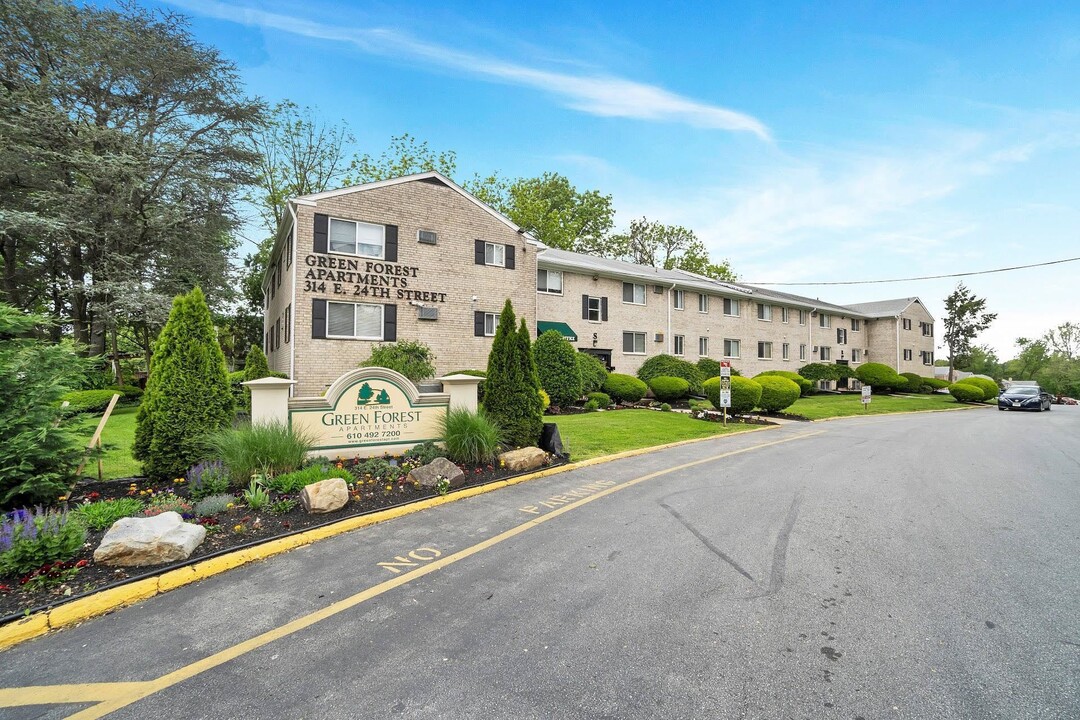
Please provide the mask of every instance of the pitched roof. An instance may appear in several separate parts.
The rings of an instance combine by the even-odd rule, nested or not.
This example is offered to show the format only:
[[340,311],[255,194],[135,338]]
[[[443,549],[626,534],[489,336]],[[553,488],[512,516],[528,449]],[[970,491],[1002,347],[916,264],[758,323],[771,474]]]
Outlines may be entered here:
[[921,303],[917,297],[910,297],[854,304],[848,306],[870,317],[897,317],[913,303],[917,302]]

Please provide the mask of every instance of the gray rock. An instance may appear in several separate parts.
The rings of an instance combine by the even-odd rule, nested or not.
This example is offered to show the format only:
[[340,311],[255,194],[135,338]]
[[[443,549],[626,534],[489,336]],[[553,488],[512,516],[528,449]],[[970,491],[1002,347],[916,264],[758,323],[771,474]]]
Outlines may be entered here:
[[179,513],[171,511],[150,518],[134,517],[122,518],[113,524],[94,553],[94,561],[102,565],[132,567],[155,565],[186,560],[190,555],[205,539],[206,531],[203,526],[185,522]]
[[503,453],[499,457],[499,462],[501,466],[512,472],[520,472],[535,469],[544,465],[547,460],[547,453],[537,447],[527,447]]
[[349,493],[348,486],[345,480],[340,478],[330,478],[305,486],[301,492],[300,500],[306,512],[310,514],[321,514],[335,511],[345,506],[349,500]]
[[450,481],[450,487],[457,487],[463,484],[465,479],[463,471],[451,461],[445,458],[437,458],[428,464],[412,470],[408,475],[407,480],[417,482],[424,488],[434,488],[440,476],[444,477]]

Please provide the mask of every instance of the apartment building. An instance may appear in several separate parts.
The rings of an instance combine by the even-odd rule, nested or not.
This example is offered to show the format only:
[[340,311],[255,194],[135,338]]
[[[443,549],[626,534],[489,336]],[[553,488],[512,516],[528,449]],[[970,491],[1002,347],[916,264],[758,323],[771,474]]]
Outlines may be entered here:
[[648,357],[666,352],[693,362],[704,357],[728,361],[746,376],[770,369],[795,369],[812,362],[858,365],[869,360],[928,375],[934,359],[933,319],[917,297],[844,306],[743,284],[722,282],[676,270],[667,270],[548,248],[441,174],[431,172],[293,198],[278,234],[264,280],[264,345],[271,368],[289,374],[298,395],[320,395],[336,377],[368,357],[376,343],[418,339],[433,347],[438,373],[485,367],[502,305],[509,297],[518,316],[537,332],[557,328],[579,350],[597,355],[616,372],[634,373]]

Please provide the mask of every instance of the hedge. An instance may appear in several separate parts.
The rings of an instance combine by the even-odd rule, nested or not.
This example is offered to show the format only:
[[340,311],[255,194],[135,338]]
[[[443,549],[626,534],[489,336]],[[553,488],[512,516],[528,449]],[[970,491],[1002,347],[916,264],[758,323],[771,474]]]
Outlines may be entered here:
[[984,400],[984,393],[980,387],[968,383],[958,382],[949,386],[948,391],[958,402],[980,402]]
[[900,373],[907,383],[905,389],[906,391],[919,393],[929,391],[931,388],[924,382],[924,378],[913,372]]
[[665,376],[657,376],[648,381],[648,385],[657,399],[663,402],[670,402],[680,400],[688,396],[689,390],[689,383],[684,379],[679,377]]
[[609,373],[602,390],[617,402],[628,402],[633,403],[643,399],[648,389],[646,383],[633,376],[617,373]]
[[694,364],[667,354],[660,354],[646,360],[637,371],[637,377],[646,383],[656,377],[664,376],[669,377],[679,377],[687,381],[689,388],[689,393],[695,395],[701,395],[703,391],[702,384],[704,379],[700,370]]
[[61,396],[61,402],[68,401],[69,405],[61,410],[66,415],[104,411],[114,395],[120,391],[111,389],[98,389],[96,390],[82,390],[68,392]]
[[801,390],[799,385],[786,377],[770,375],[753,378],[762,388],[761,397],[757,406],[768,412],[778,412],[792,405],[799,398]]
[[998,396],[1000,389],[996,382],[987,378],[977,377],[969,377],[958,382],[965,383],[979,387],[983,394],[985,400],[990,400]]
[[606,408],[611,406],[612,400],[610,396],[603,392],[592,392],[587,394],[587,400],[590,402],[595,401],[600,408]]
[[[758,406],[762,393],[762,385],[752,379],[735,376],[730,377],[731,385],[731,401],[732,405],[730,409],[733,413],[748,413]],[[721,378],[717,377],[708,379],[704,384],[704,392],[709,400],[717,410],[721,410],[720,401]]]
[[558,407],[569,406],[583,395],[583,387],[580,369],[576,361],[577,350],[556,330],[548,330],[540,335],[533,344],[532,349],[541,386],[547,393],[551,403]]
[[711,358],[700,358],[696,365],[703,378],[703,381],[713,377],[718,377],[721,373],[721,363]]
[[864,385],[869,385],[883,392],[906,388],[907,381],[896,373],[894,369],[881,363],[865,363],[856,368],[855,375]]
[[804,366],[798,370],[797,374],[804,378],[808,379],[815,382],[820,380],[831,381],[837,381],[846,378],[854,377],[856,373],[852,372],[849,366],[824,363],[811,363]]
[[924,386],[926,386],[934,390],[946,389],[950,384],[947,380],[931,377],[922,377],[921,379]]
[[600,391],[609,373],[603,362],[597,357],[587,353],[579,351],[576,357],[577,364],[581,375],[583,393],[587,394]]
[[803,396],[809,395],[814,389],[814,382],[802,376],[795,372],[782,370],[770,370],[758,374],[755,379],[765,376],[773,376],[782,377],[790,380],[800,387],[800,395]]

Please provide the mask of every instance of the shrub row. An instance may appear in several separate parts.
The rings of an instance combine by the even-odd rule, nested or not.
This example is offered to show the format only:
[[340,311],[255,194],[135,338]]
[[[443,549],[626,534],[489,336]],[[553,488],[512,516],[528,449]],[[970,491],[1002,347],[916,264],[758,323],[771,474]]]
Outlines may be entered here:
[[690,394],[697,395],[702,395],[704,377],[698,367],[689,362],[668,354],[660,354],[647,359],[638,370],[636,374],[639,379],[647,383],[654,378],[663,376],[681,378],[687,382]]

